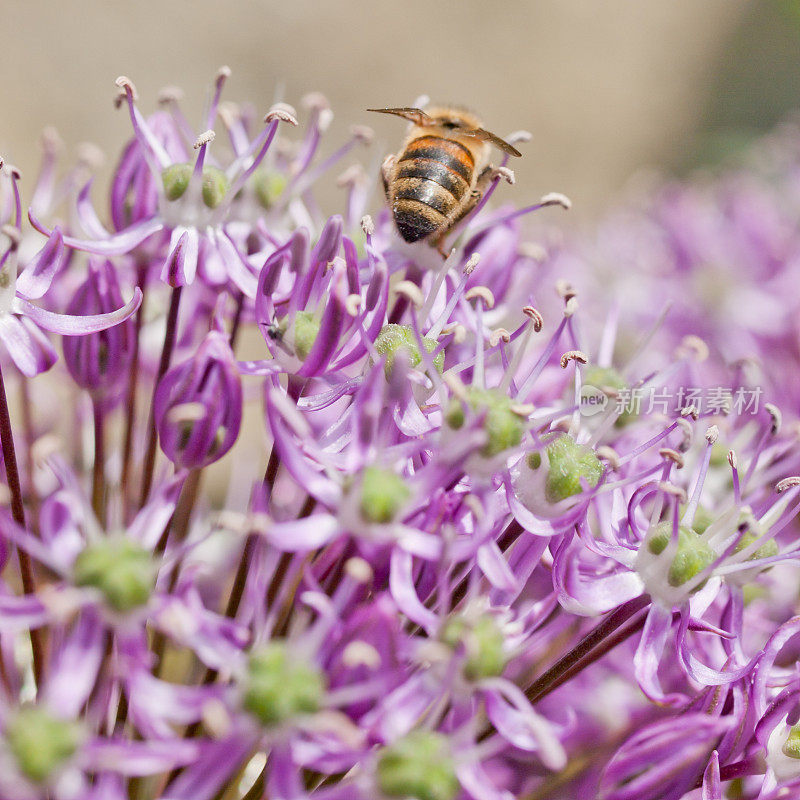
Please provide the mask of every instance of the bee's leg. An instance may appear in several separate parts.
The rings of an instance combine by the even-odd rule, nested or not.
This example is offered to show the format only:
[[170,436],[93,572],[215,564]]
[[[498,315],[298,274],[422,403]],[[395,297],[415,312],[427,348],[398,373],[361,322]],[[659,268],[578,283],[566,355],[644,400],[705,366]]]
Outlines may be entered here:
[[394,172],[396,163],[396,156],[393,154],[389,154],[384,160],[381,167],[381,175],[384,191],[387,201],[389,200],[389,188],[393,172]]
[[474,189],[457,216],[440,236],[430,241],[431,245],[435,247],[444,256],[448,255],[443,243],[443,238],[451,233],[475,208],[493,181],[499,178],[503,178],[512,185],[514,181],[514,174],[510,169],[503,167],[495,167],[489,164],[481,173],[478,178]]

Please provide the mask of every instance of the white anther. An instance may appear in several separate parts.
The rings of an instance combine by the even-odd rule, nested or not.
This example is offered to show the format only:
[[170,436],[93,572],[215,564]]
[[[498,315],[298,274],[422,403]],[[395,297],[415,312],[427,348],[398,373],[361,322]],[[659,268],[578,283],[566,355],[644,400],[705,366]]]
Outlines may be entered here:
[[792,476],[783,479],[779,481],[775,488],[776,492],[781,493],[789,489],[800,485],[800,476]]
[[771,416],[771,431],[772,435],[776,435],[781,428],[782,420],[782,412],[773,404],[768,402],[764,404],[765,411]]
[[407,298],[411,303],[418,307],[422,307],[424,303],[424,298],[421,291],[417,285],[410,281],[404,280],[397,283],[394,288],[395,293]]
[[381,664],[380,654],[374,646],[362,640],[356,640],[351,642],[347,645],[342,653],[342,661],[345,666],[352,668],[363,666],[373,670],[379,668]]
[[80,163],[91,170],[99,170],[104,164],[106,159],[103,150],[92,142],[81,142],[77,148],[77,157]]
[[466,262],[462,270],[464,275],[470,275],[475,269],[480,261],[480,253],[473,253]]
[[466,340],[467,334],[466,328],[460,323],[451,323],[443,328],[441,332],[442,336],[448,336],[453,334],[454,338],[453,342],[456,344],[461,344]]
[[363,125],[354,125],[351,129],[351,133],[354,139],[363,144],[370,144],[374,137],[374,131],[370,127]]
[[543,262],[547,257],[547,251],[541,244],[533,242],[523,242],[519,244],[517,251],[520,257],[529,258],[538,262]]
[[172,86],[167,86],[160,90],[157,96],[157,103],[161,105],[167,105],[180,102],[183,99],[184,95],[183,91],[178,87]]
[[193,145],[194,149],[199,149],[205,145],[209,144],[214,141],[216,135],[213,130],[207,130],[200,134],[195,141]]
[[363,302],[361,296],[358,294],[349,294],[345,299],[345,308],[348,314],[353,317],[358,316],[360,310]]
[[509,405],[509,409],[513,414],[526,419],[535,411],[535,405],[530,403],[512,403]]
[[134,84],[127,76],[120,76],[116,79],[115,84],[120,90],[126,94],[130,94],[135,102],[138,98],[137,92]]
[[693,420],[697,420],[699,416],[699,412],[696,406],[692,404],[683,408],[680,413],[682,417],[687,417],[691,416]]
[[373,220],[371,216],[367,214],[362,217],[360,223],[362,230],[366,236],[372,236],[375,232],[375,225]]
[[602,445],[597,447],[595,453],[598,459],[606,461],[608,463],[612,470],[616,470],[619,466],[620,462],[619,454],[611,447],[607,445]]
[[63,141],[55,127],[51,126],[47,126],[43,131],[41,135],[41,141],[43,149],[49,153],[55,153],[61,151],[63,147]]
[[556,192],[552,192],[541,197],[540,201],[541,205],[546,206],[558,205],[566,210],[570,210],[572,206],[572,201],[564,194]]
[[468,301],[475,299],[479,299],[483,301],[485,308],[490,309],[494,308],[495,302],[494,295],[488,287],[482,286],[475,286],[466,292],[465,299]]
[[492,174],[492,178],[495,180],[503,179],[512,186],[515,182],[515,175],[514,171],[507,167],[498,167],[493,169]]
[[561,356],[560,365],[562,369],[566,369],[570,361],[574,361],[578,363],[584,364],[588,363],[588,356],[580,350],[571,350],[566,352]]
[[658,486],[659,490],[671,495],[679,498],[682,502],[686,502],[687,498],[686,491],[682,488],[668,482],[663,481],[659,481]]
[[708,346],[703,339],[695,335],[688,335],[683,337],[680,344],[676,350],[676,357],[690,357],[699,362],[705,361],[709,355],[709,350]]
[[291,105],[280,102],[273,105],[264,117],[264,122],[267,123],[277,120],[287,123],[293,126],[297,126],[298,122],[296,116],[296,111]]
[[367,177],[365,172],[360,164],[353,164],[346,169],[337,177],[336,182],[337,187],[342,188],[350,187],[366,181]]
[[518,130],[513,132],[506,137],[505,141],[510,144],[524,143],[529,141],[533,138],[532,133],[526,130]]
[[490,347],[496,347],[501,340],[505,343],[510,342],[510,333],[504,328],[500,327],[490,332],[489,341]]
[[683,456],[677,451],[671,448],[660,448],[658,452],[661,457],[672,461],[676,466],[679,469],[683,468],[685,462]]
[[738,460],[734,450],[732,449],[728,451],[727,460],[730,466],[734,470],[738,470]]
[[345,571],[349,577],[358,583],[363,584],[367,584],[371,582],[374,576],[374,571],[370,564],[364,559],[360,557],[351,557],[345,563]]
[[444,382],[448,387],[453,395],[462,401],[466,401],[468,398],[466,388],[460,378],[454,373],[444,373],[442,377]]
[[540,312],[532,306],[528,305],[523,307],[522,312],[533,321],[533,330],[538,333],[542,330],[544,324],[544,320]]

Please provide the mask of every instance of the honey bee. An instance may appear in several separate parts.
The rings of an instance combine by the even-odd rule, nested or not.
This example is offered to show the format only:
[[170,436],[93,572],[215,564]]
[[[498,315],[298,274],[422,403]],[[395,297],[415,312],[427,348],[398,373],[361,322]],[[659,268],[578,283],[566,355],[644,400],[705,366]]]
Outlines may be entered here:
[[460,108],[442,106],[428,108],[426,112],[417,108],[397,108],[367,109],[376,112],[396,115],[410,121],[412,125],[399,153],[387,156],[382,167],[383,186],[399,233],[406,242],[427,241],[442,252],[442,240],[447,233],[476,206],[495,174],[489,160],[492,145],[512,156],[518,157],[522,154],[510,144],[482,127],[482,123],[474,114]]

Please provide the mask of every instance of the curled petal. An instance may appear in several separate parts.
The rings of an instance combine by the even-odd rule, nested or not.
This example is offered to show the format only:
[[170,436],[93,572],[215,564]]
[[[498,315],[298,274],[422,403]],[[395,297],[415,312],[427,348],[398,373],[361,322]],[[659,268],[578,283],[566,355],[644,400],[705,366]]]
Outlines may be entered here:
[[[0,338],[6,347],[10,356],[19,370],[28,377],[32,377],[49,369],[57,360],[57,354],[47,338],[32,322],[24,317],[19,318],[11,314],[0,314]],[[22,302],[19,298],[14,298],[14,304]]]
[[101,314],[82,316],[59,314],[45,310],[33,305],[23,298],[16,297],[13,302],[13,310],[17,313],[23,314],[44,329],[58,334],[69,336],[89,334],[105,330],[130,318],[138,309],[142,300],[142,291],[136,287],[132,298],[126,305],[112,312]]
[[[79,250],[105,256],[122,255],[128,253],[150,236],[164,229],[164,223],[158,218],[150,218],[134,225],[104,240],[83,240],[69,236],[63,237],[63,241],[66,246]],[[28,211],[29,220],[35,229],[46,236],[50,237],[51,233],[35,216],[32,211]]]
[[16,291],[30,299],[37,299],[42,297],[48,290],[56,273],[61,269],[65,261],[66,250],[60,228],[56,227],[46,243],[42,248],[25,267],[17,277],[16,286]]

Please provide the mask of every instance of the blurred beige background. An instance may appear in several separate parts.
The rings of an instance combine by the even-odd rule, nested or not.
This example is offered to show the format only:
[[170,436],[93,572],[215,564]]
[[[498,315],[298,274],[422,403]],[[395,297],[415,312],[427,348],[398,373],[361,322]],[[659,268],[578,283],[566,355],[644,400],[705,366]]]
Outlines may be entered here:
[[251,100],[266,111],[279,84],[292,104],[308,91],[323,91],[330,99],[337,116],[325,146],[330,150],[343,140],[351,123],[373,125],[383,150],[396,149],[402,129],[398,121],[366,114],[365,107],[410,104],[419,93],[471,106],[483,116],[486,126],[502,135],[523,127],[535,135],[516,167],[521,201],[555,189],[571,195],[579,215],[593,213],[642,166],[680,163],[688,137],[700,127],[714,88],[719,86],[717,69],[757,2],[729,0],[505,0],[492,9],[487,2],[419,0],[389,3],[241,0],[227,4],[205,0],[140,0],[131,3],[49,0],[3,0],[4,35],[0,55],[0,149],[32,178],[38,162],[38,138],[43,125],[56,125],[71,152],[84,139],[100,144],[112,161],[130,130],[126,114],[113,108],[114,78],[124,73],[135,81],[143,110],[150,112],[163,85],[182,86],[190,119],[197,122],[217,66],[228,64],[234,72],[225,95],[229,100]]

